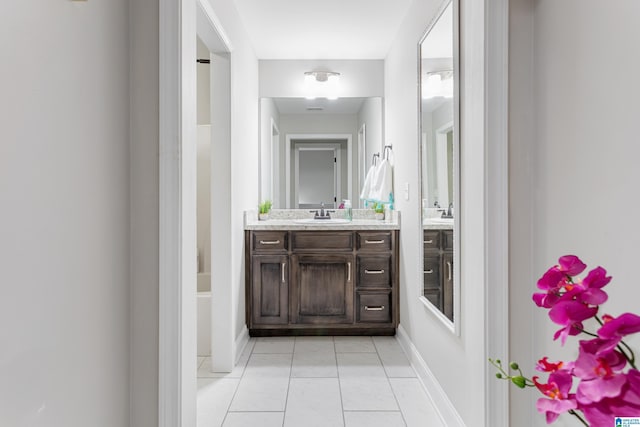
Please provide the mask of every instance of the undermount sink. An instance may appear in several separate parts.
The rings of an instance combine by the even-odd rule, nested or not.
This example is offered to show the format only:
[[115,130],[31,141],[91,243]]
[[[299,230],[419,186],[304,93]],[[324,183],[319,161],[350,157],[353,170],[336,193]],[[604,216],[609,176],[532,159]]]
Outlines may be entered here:
[[306,219],[300,219],[294,220],[294,222],[302,224],[324,225],[335,224],[345,224],[351,222],[346,219],[337,218],[325,219],[320,219],[308,218]]

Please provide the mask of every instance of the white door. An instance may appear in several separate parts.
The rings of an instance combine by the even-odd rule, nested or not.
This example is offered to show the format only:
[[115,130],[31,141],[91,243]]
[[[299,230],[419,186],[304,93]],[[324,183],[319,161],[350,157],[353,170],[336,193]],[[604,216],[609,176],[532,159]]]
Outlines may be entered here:
[[337,179],[338,161],[339,156],[338,151],[335,147],[302,147],[296,146],[295,155],[296,174],[295,185],[295,193],[296,207],[302,209],[314,209],[320,207],[324,203],[325,208],[335,208],[338,197],[337,191],[338,185]]

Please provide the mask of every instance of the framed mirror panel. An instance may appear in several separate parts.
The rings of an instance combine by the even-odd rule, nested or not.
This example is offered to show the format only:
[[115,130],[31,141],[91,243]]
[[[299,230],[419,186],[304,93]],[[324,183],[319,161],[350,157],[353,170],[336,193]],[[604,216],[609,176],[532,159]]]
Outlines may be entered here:
[[459,259],[460,247],[460,144],[459,117],[460,105],[459,88],[458,9],[456,0],[446,0],[442,5],[421,39],[418,48],[419,78],[419,137],[421,196],[421,219],[420,230],[423,237],[420,250],[422,254],[422,282],[420,286],[419,298],[453,331],[458,332],[460,289]]

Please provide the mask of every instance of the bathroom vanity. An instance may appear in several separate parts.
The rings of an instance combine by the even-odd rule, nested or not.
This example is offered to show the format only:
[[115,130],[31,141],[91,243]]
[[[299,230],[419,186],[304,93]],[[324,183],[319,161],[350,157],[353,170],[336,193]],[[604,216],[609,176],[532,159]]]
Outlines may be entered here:
[[245,225],[246,275],[246,320],[251,336],[303,335],[394,335],[398,322],[398,248],[399,224],[380,221],[362,220],[336,224],[301,223],[291,220],[257,221]]

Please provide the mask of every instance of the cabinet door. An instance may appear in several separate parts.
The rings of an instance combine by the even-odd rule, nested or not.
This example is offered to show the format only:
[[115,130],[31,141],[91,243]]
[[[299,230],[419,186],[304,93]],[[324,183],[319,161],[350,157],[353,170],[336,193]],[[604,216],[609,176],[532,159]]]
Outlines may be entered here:
[[445,252],[442,256],[442,294],[443,314],[451,320],[453,320],[453,284],[454,278],[453,254],[450,252]]
[[354,292],[353,285],[355,274],[354,258],[352,254],[339,254],[333,255],[319,254],[292,255],[293,281],[296,285],[291,289],[292,299],[292,322],[300,324],[324,324],[353,323],[354,315]]
[[252,320],[254,324],[288,324],[288,286],[289,280],[288,273],[289,269],[288,260],[288,256],[266,255],[257,255],[253,257],[252,272]]

